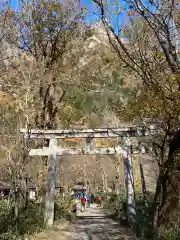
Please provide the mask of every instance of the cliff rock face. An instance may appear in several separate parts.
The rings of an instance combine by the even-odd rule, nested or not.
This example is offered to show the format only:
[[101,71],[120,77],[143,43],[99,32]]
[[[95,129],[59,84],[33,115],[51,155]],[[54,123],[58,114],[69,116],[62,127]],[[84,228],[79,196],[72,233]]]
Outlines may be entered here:
[[[106,50],[107,56],[112,50],[112,48],[109,43],[109,39],[107,33],[102,24],[98,22],[89,27],[89,31],[88,29],[89,35],[86,39],[83,46],[84,54],[80,61],[81,66],[83,66],[87,64],[93,59],[94,55],[94,54],[91,53],[101,52],[105,52]],[[121,39],[124,42],[122,43],[126,43],[125,40]],[[98,57],[97,55],[96,57]]]

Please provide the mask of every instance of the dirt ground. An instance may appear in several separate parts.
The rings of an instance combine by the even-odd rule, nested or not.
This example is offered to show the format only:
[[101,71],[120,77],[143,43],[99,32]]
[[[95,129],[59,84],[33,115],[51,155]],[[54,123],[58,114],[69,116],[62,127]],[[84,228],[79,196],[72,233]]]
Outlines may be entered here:
[[136,239],[131,231],[125,228],[121,227],[119,222],[111,218],[111,214],[107,213],[105,214],[103,209],[94,204],[83,213],[78,213],[77,219],[74,224],[65,223],[59,225],[54,229],[50,231],[43,232],[31,238],[31,240],[86,240],[134,240]]

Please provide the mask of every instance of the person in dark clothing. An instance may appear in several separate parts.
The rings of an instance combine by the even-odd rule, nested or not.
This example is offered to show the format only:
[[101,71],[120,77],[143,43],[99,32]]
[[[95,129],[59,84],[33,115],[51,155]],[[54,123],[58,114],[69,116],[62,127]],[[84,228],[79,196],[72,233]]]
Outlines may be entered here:
[[86,198],[86,202],[87,200],[86,204],[87,208],[90,206],[89,197],[89,193],[87,192],[85,196]]
[[91,207],[90,206],[92,199],[92,195],[90,191],[87,193],[87,207]]

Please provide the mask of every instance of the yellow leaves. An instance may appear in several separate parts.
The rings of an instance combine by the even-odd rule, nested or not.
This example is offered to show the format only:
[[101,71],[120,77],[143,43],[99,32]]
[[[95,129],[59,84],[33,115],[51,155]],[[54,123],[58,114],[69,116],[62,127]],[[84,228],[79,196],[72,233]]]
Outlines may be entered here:
[[141,92],[141,94],[136,100],[136,104],[133,104],[133,102],[129,108],[129,111],[131,111],[135,119],[139,117],[142,118],[146,117],[150,118],[157,117],[163,112],[163,103],[161,99],[160,99],[158,95],[150,94],[150,92],[149,92],[143,91],[145,92]]
[[170,87],[169,86],[171,87],[171,91],[169,91],[169,93],[167,91],[167,94],[174,94],[175,92],[179,92],[180,78],[180,74],[172,74],[170,75],[165,78],[166,82],[163,84],[169,84],[166,86]]
[[11,95],[5,92],[1,91],[0,92],[0,107],[5,107],[10,106],[14,108],[15,112],[23,111],[25,109],[25,105],[24,101],[23,101],[19,99],[15,99],[14,96]]
[[[100,139],[95,139],[93,140],[95,147],[101,148],[110,147],[111,147],[112,144],[108,141],[106,140],[107,141]],[[64,139],[61,141],[68,143],[78,144],[83,143],[85,144],[85,139],[83,138],[70,138],[68,139]]]
[[109,147],[109,144],[105,144],[102,140],[95,139],[94,142],[95,142],[95,146],[98,147]]
[[75,143],[79,143],[85,140],[82,138],[70,138],[68,139],[64,139],[63,142]]
[[6,17],[10,18],[14,16],[14,11],[10,10],[9,10],[7,11],[6,12]]
[[171,75],[167,77],[169,83],[173,83],[177,82],[177,84],[180,80],[180,75],[178,74],[171,74]]
[[164,53],[159,51],[160,52],[154,51],[156,52],[152,52],[152,55],[157,58],[159,59],[163,59],[164,57]]
[[172,74],[172,79],[178,81],[176,82],[180,82],[180,74],[174,74],[173,76]]
[[72,114],[73,110],[72,106],[68,105],[66,106],[61,110],[65,113],[66,113],[67,116],[70,116]]
[[51,13],[56,12],[60,10],[61,10],[62,7],[60,3],[54,3],[46,2],[42,2],[42,8],[43,6],[45,11],[46,10],[48,14]]
[[21,56],[22,60],[26,62],[26,61],[30,60],[30,59],[26,52],[24,52]]
[[95,146],[100,148],[111,147],[112,143],[110,141],[101,139],[94,139]]
[[5,92],[1,91],[0,92],[0,106],[3,106],[9,104],[13,99],[13,97],[9,94]]
[[170,79],[174,81],[175,79],[176,81],[176,76],[175,75],[171,75],[170,78]]
[[129,10],[128,12],[128,16],[135,16],[136,14],[137,13],[133,10]]

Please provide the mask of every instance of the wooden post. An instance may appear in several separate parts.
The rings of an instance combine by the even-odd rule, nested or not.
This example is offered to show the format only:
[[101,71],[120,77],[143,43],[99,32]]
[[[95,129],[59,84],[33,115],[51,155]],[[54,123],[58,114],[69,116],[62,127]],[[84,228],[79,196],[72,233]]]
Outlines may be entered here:
[[87,148],[91,150],[91,148],[92,150],[94,146],[93,141],[93,137],[87,137],[86,140],[86,144]]
[[125,180],[126,189],[127,199],[127,213],[128,221],[130,222],[134,221],[135,215],[136,215],[135,202],[134,184],[133,174],[132,161],[131,150],[130,139],[128,138],[124,138],[123,149],[124,166]]
[[[88,186],[87,175],[87,161],[85,157],[84,159],[84,182],[86,190],[87,190]],[[94,145],[93,141],[93,137],[87,137],[86,140],[86,148],[90,151],[93,149]]]
[[123,159],[123,155],[122,154],[118,156],[119,158],[119,178],[120,192],[121,195],[124,195],[124,189],[125,191],[124,187],[125,183],[124,185],[125,181],[124,183],[124,169],[123,164],[124,166]]
[[45,209],[44,222],[47,228],[48,227],[52,227],[54,222],[54,201],[55,191],[56,173],[56,153],[57,143],[57,139],[53,138],[51,138],[49,143],[49,147],[48,166],[48,178],[46,194],[45,201]]

